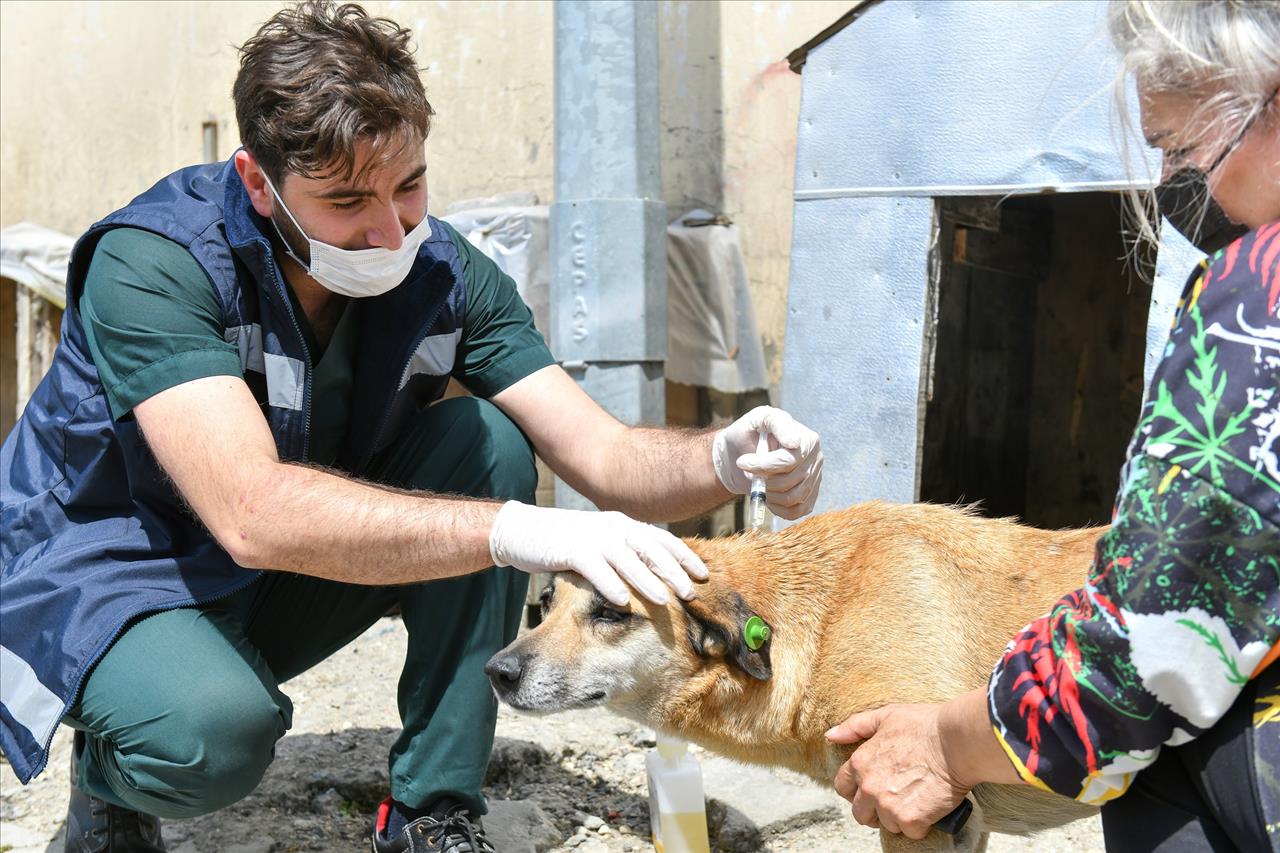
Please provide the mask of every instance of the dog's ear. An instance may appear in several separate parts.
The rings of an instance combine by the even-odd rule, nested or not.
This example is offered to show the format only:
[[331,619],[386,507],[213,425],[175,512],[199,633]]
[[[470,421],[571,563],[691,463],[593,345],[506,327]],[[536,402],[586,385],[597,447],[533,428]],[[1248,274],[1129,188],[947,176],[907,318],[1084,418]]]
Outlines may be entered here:
[[761,642],[759,629],[751,631],[753,649],[749,646],[744,634],[749,620],[761,621],[739,594],[732,591],[699,590],[699,598],[682,603],[686,616],[686,628],[688,640],[694,652],[703,659],[722,657],[753,678],[761,681],[770,679],[772,673],[770,656],[771,642],[766,629],[764,638]]

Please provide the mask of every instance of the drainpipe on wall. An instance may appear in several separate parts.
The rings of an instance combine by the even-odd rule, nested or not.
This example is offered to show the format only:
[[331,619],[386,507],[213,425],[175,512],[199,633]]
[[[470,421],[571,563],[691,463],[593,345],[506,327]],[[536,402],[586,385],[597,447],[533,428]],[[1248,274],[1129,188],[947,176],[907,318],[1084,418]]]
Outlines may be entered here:
[[[623,423],[657,425],[665,422],[664,364],[666,353],[666,206],[660,199],[657,4],[627,0],[559,0],[555,6],[555,202],[551,207],[551,251],[554,264],[551,291],[551,348],[559,362],[588,394]],[[583,509],[592,504],[561,481],[556,482],[556,506]]]

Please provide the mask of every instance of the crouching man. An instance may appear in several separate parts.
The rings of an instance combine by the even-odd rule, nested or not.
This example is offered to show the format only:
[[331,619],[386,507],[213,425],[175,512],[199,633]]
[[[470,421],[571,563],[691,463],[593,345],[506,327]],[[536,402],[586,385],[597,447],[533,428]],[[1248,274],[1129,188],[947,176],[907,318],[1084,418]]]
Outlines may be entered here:
[[[592,402],[554,362],[511,281],[449,226],[427,215],[425,142],[432,117],[404,29],[355,7],[313,3],[279,12],[245,44],[233,93],[243,147],[229,161],[177,171],[89,229],[73,250],[62,341],[52,366],[2,450],[3,522],[0,640],[3,669],[0,745],[23,783],[41,771],[59,722],[76,729],[67,850],[164,850],[157,817],[190,817],[226,807],[256,788],[291,721],[292,704],[280,685],[333,653],[398,604],[409,636],[398,696],[403,728],[390,751],[390,792],[374,831],[374,850],[492,851],[477,818],[497,711],[482,665],[517,633],[528,572],[577,571],[613,602],[626,602],[629,586],[653,601],[690,596],[706,568],[676,537],[620,514],[534,508],[534,453],[598,505],[654,521],[693,516],[747,490],[751,474],[767,475],[774,511],[793,518],[813,507],[822,468],[817,436],[778,410],[759,409],[718,433],[625,428]],[[452,375],[476,395],[439,401]],[[773,452],[755,455],[756,433],[771,433]]]

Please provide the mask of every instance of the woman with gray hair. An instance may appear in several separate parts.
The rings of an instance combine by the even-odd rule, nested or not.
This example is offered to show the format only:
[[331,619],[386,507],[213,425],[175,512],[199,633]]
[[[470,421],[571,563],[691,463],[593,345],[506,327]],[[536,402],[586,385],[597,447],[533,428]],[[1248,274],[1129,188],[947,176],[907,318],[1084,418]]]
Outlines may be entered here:
[[[1275,0],[1112,0],[1110,33],[1123,58],[1122,93],[1131,74],[1139,96],[1143,137],[1164,156],[1155,204],[1169,222],[1209,255],[1190,275],[1163,358],[1152,379],[1121,478],[1112,527],[1101,539],[1085,583],[1011,640],[987,687],[938,705],[894,705],[855,715],[827,733],[832,742],[860,744],[835,780],[858,822],[921,839],[979,783],[1020,783],[1101,806],[1108,851],[1280,850],[1280,564],[1280,79],[1280,3]],[[1153,213],[1143,199],[1136,216],[1141,237],[1157,239]]]

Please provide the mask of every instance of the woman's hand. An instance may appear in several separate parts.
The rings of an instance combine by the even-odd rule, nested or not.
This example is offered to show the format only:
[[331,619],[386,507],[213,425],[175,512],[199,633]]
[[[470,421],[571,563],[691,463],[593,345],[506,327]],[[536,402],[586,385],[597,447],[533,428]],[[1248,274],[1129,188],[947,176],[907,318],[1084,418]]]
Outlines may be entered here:
[[891,705],[853,715],[826,733],[832,743],[861,744],[836,774],[835,789],[853,804],[853,815],[859,823],[918,839],[925,837],[934,823],[954,809],[974,785],[985,782],[1015,784],[1021,781],[996,738],[987,715],[985,690],[974,690],[943,704]]
[[934,823],[958,805],[971,787],[958,778],[948,763],[939,721],[942,705],[891,705],[854,715],[826,733],[832,743],[862,743],[836,774],[835,789],[851,803],[854,818],[861,824],[918,839],[924,838]]

